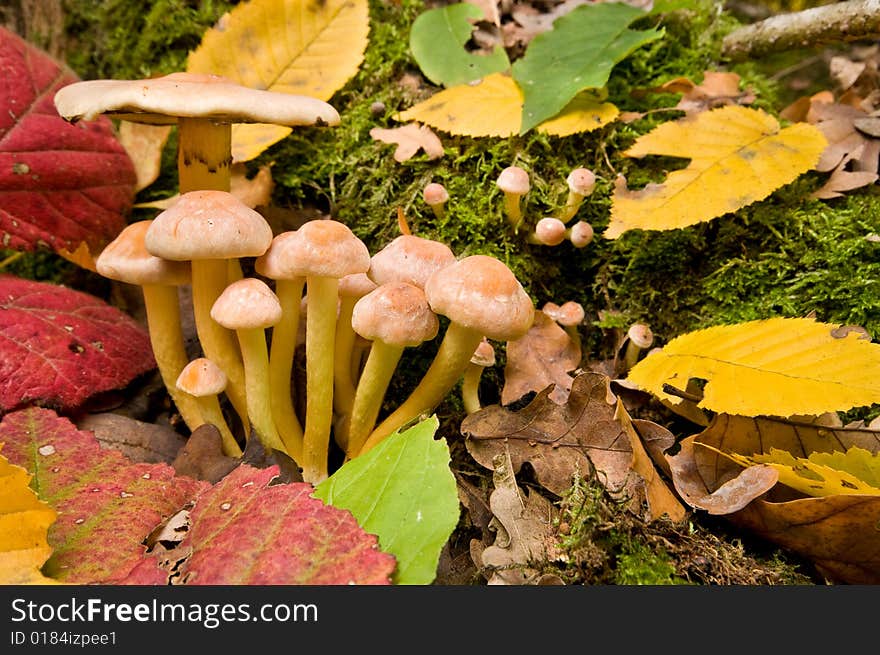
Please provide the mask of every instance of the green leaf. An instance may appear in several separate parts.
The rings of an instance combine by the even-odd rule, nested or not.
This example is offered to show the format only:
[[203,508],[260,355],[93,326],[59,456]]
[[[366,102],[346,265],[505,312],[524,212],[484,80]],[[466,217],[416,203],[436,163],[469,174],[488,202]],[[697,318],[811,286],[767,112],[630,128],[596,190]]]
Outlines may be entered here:
[[524,56],[513,64],[513,76],[524,92],[524,104],[520,134],[524,134],[535,126],[559,113],[575,95],[587,88],[601,89],[607,84],[612,68],[639,47],[663,36],[662,28],[639,31],[631,30],[626,27],[636,19],[646,15],[644,11],[629,5],[617,3],[600,3],[580,6],[556,20],[552,29],[536,36],[529,45]]
[[414,20],[410,33],[410,49],[423,74],[432,82],[440,86],[453,86],[470,82],[490,74],[509,70],[510,63],[503,48],[498,46],[488,55],[469,53],[463,48],[470,38],[474,26],[469,19],[481,19],[482,11],[471,3],[456,3],[440,8],[432,9],[422,13]]
[[430,584],[434,580],[441,550],[458,523],[460,510],[455,479],[449,467],[450,455],[446,441],[433,439],[440,422],[435,415],[403,432],[394,433],[365,454],[349,461],[316,487],[314,496],[333,506],[349,510],[366,532],[377,535],[382,550],[395,556],[398,563],[391,582],[400,585]]

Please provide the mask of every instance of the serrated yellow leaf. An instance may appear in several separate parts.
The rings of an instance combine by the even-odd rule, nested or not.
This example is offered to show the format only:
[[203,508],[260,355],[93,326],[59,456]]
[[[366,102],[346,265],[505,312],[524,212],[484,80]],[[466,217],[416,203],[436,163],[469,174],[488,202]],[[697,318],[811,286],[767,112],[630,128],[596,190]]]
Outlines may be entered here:
[[688,167],[671,172],[663,184],[650,184],[641,190],[629,191],[624,183],[618,185],[612,198],[611,219],[603,236],[614,239],[630,229],[665,230],[680,228],[707,221],[761,200],[815,166],[828,142],[821,131],[813,125],[798,123],[782,129],[774,117],[760,110],[738,106],[727,106],[675,121],[664,123],[638,139],[624,154],[637,159],[651,154],[691,159]]
[[0,454],[0,584],[8,585],[31,584],[59,584],[54,580],[42,575],[40,569],[53,551],[46,540],[49,527],[56,519],[56,512],[47,504],[39,500],[34,492],[29,488],[30,476],[24,468],[12,464]]
[[[506,137],[518,134],[522,118],[523,94],[514,80],[503,72],[486,76],[477,82],[447,88],[428,99],[394,116],[397,121],[417,121],[452,134],[475,137]],[[560,114],[538,126],[539,131],[555,136],[562,136],[594,130],[614,120],[618,114],[618,110],[613,104],[600,102],[591,94],[584,93],[575,97]]]
[[692,332],[673,339],[660,350],[651,353],[629,371],[628,380],[662,399],[677,404],[681,399],[664,391],[664,383],[678,389],[685,389],[690,378],[706,380],[699,407],[718,412],[748,416],[770,415],[774,416],[815,415],[828,411],[841,411],[880,402],[880,344],[874,344],[853,330],[840,337],[835,331],[839,326],[802,318],[775,318],[725,326],[718,326]]
[[[356,73],[363,60],[369,34],[369,13],[367,0],[252,0],[238,4],[223,16],[214,28],[206,32],[199,47],[189,54],[186,71],[222,75],[248,87],[315,97],[326,102]],[[237,124],[233,126],[232,147],[234,161],[243,162],[254,158],[271,145],[287,136],[292,130],[288,127],[260,124]]]
[[847,494],[880,496],[880,456],[862,448],[854,447],[845,452],[825,453],[813,453],[807,458],[795,457],[787,451],[773,448],[767,453],[746,456],[735,453],[725,453],[705,444],[699,445],[718,452],[744,467],[762,464],[771,466],[779,472],[779,482],[809,496],[818,497]]

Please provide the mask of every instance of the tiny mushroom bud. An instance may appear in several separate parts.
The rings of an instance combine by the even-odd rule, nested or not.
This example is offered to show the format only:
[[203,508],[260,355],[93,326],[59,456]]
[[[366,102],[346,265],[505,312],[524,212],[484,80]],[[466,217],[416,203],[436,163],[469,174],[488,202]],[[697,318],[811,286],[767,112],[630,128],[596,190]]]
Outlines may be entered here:
[[592,225],[585,221],[579,221],[566,230],[565,235],[576,249],[585,247],[592,242],[594,235],[594,231]]
[[443,219],[445,212],[445,205],[449,199],[449,195],[445,187],[439,183],[433,182],[426,185],[423,191],[423,199],[431,208],[437,219]]
[[561,220],[553,217],[544,217],[536,223],[534,232],[529,235],[528,241],[534,243],[542,245],[553,246],[558,245],[564,241],[566,236],[566,226]]
[[198,358],[189,362],[182,370],[176,381],[177,389],[195,398],[200,408],[203,422],[213,424],[221,434],[223,451],[226,456],[240,457],[242,452],[240,447],[229,428],[219,404],[218,395],[226,389],[227,378],[224,372],[213,362],[206,358]]
[[595,176],[593,172],[588,169],[580,167],[571,171],[567,178],[568,192],[567,200],[560,213],[559,217],[564,223],[568,223],[576,214],[583,202],[584,198],[588,196],[592,193],[595,186]]
[[484,255],[474,255],[463,258],[439,270],[430,277],[425,286],[425,294],[431,308],[436,313],[445,315],[450,321],[435,357],[421,381],[403,402],[372,431],[360,453],[366,452],[409,421],[435,408],[463,375],[476,349],[483,337],[504,341],[513,340],[524,336],[532,325],[534,314],[533,302],[509,268],[498,259]]
[[210,309],[212,318],[229,330],[234,330],[238,338],[245,372],[247,411],[250,422],[258,437],[265,447],[291,454],[277,431],[271,413],[268,353],[265,329],[277,324],[282,314],[281,307],[276,295],[264,282],[256,278],[243,278],[227,286]]
[[654,336],[652,331],[647,324],[637,322],[631,325],[627,333],[627,343],[623,361],[623,368],[624,372],[628,371],[635,365],[639,358],[641,352],[651,347],[654,341]]
[[522,221],[523,217],[521,206],[521,199],[530,189],[530,182],[528,173],[519,166],[511,166],[502,170],[495,182],[504,195],[504,212],[511,226],[516,230]]
[[461,391],[463,404],[467,414],[471,414],[482,408],[479,396],[479,384],[484,370],[488,367],[494,366],[496,362],[494,347],[484,338],[477,347],[463,376]]
[[425,293],[421,288],[405,282],[390,282],[377,287],[356,302],[351,319],[352,325],[357,334],[371,341],[372,345],[357,387],[348,427],[347,450],[349,458],[356,456],[375,425],[389,383],[405,348],[416,346],[435,337],[439,330],[439,320],[428,304]]

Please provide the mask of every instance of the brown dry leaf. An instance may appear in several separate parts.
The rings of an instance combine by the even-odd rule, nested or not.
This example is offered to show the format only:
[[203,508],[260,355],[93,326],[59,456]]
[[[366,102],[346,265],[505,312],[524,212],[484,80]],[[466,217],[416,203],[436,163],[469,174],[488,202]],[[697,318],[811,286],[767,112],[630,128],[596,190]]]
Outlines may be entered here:
[[521,398],[530,392],[538,392],[550,385],[554,385],[549,397],[555,403],[562,404],[566,401],[573,378],[569,372],[574,371],[579,366],[581,359],[581,349],[572,340],[565,330],[543,312],[535,312],[535,319],[527,334],[519,339],[507,342],[506,347],[507,360],[504,371],[504,384],[501,394],[501,404],[507,405]]
[[158,178],[161,168],[162,154],[168,138],[172,129],[172,125],[153,125],[123,120],[118,125],[118,137],[120,142],[133,162],[136,175],[136,181],[135,192],[139,191],[149,186]]
[[222,439],[219,431],[213,424],[203,424],[194,430],[184,446],[173,461],[172,465],[178,475],[184,476],[213,483],[217,482],[239,465],[240,461],[235,458],[225,456],[222,451]]
[[841,93],[854,93],[863,98],[880,88],[880,47],[873,45],[860,47],[856,46],[849,50],[848,56],[838,55],[832,57],[829,62],[829,75]]
[[747,105],[753,103],[757,96],[750,90],[740,90],[740,76],[733,72],[704,71],[703,80],[699,85],[685,77],[674,78],[659,86],[650,88],[645,91],[659,93],[679,93],[683,95],[675,107],[689,115],[732,104],[741,105]]
[[500,6],[500,0],[465,0],[468,4],[472,4],[481,10],[483,14],[484,20],[497,26],[500,26],[501,22],[499,4]]
[[522,47],[526,45],[536,36],[551,29],[555,20],[583,4],[590,4],[590,0],[564,0],[548,11],[540,10],[529,4],[516,4],[511,11],[511,16],[513,20],[502,25],[505,35],[505,45]]
[[392,128],[381,128],[375,127],[371,129],[369,134],[374,139],[385,143],[398,144],[394,154],[394,159],[399,162],[407,161],[415,155],[420,149],[424,151],[430,161],[442,157],[444,153],[442,143],[435,133],[427,126],[414,123],[409,123],[400,127]]
[[118,450],[133,462],[156,463],[162,462],[170,464],[175,458],[180,450],[186,443],[186,438],[174,429],[161,424],[144,422],[112,412],[104,412],[93,414],[88,414],[77,420],[76,425],[78,429],[92,432],[102,447]]
[[556,522],[558,511],[549,501],[534,490],[522,493],[517,485],[509,452],[503,451],[493,458],[493,481],[494,489],[489,500],[494,517],[493,521],[496,532],[495,542],[481,551],[480,566],[488,575],[488,585],[511,585],[536,584],[540,579],[540,565],[546,562],[558,560],[562,554],[556,540]]

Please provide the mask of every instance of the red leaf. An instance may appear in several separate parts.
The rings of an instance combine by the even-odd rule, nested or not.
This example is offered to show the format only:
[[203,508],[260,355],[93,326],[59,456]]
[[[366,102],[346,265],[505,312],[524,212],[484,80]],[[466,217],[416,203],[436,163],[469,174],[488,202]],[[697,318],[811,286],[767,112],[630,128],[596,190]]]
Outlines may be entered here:
[[3,453],[11,462],[27,469],[34,477],[32,483],[41,499],[49,503],[59,516],[49,530],[49,544],[55,550],[43,569],[46,575],[66,582],[83,584],[158,581],[162,579],[142,543],[153,529],[210,485],[180,476],[167,464],[133,464],[117,451],[102,448],[92,433],[79,430],[68,420],[47,409],[30,408],[7,414],[0,424],[0,442],[4,442]]
[[74,73],[7,29],[0,27],[0,246],[20,250],[32,250],[39,245],[72,252],[84,241],[93,253],[98,251],[121,231],[134,200],[136,176],[132,162],[114,134],[111,121],[107,118],[70,124],[58,115],[54,105],[54,94],[60,88],[79,80]]
[[91,295],[52,284],[30,281],[7,275],[0,275],[0,413],[31,403],[66,409],[73,408],[95,393],[123,387],[135,377],[155,367],[149,335],[146,330],[129,316]]
[[306,483],[268,485],[279,474],[277,465],[261,470],[242,464],[199,498],[190,516],[191,527],[180,548],[192,548],[192,556],[180,567],[183,583],[207,585],[313,584],[317,585],[388,584],[396,562],[393,556],[379,550],[376,536],[363,531],[350,512],[327,505],[311,496],[315,488]]

